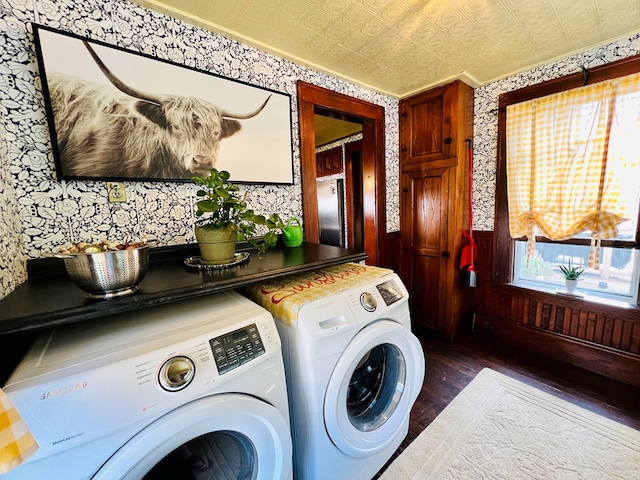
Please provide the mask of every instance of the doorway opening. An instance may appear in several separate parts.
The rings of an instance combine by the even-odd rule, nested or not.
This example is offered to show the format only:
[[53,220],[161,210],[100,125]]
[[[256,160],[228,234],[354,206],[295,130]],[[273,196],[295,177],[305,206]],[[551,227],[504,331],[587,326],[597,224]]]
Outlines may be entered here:
[[362,122],[358,119],[335,118],[335,113],[316,107],[314,116],[315,126],[318,210],[320,235],[320,243],[327,244],[360,251],[364,251],[364,234],[362,158]]
[[[375,266],[384,256],[384,240],[386,233],[386,204],[384,138],[384,108],[380,106],[310,84],[298,81],[298,99],[300,136],[304,227],[307,241],[318,243],[320,238],[316,177],[317,179],[315,116],[317,112],[328,113],[335,118],[345,119],[362,125],[362,140],[359,163],[356,167],[360,172],[361,183],[355,189],[360,189],[361,221],[362,241],[363,249],[368,256],[366,263]],[[352,168],[352,176],[356,176]],[[351,188],[347,181],[347,188]]]

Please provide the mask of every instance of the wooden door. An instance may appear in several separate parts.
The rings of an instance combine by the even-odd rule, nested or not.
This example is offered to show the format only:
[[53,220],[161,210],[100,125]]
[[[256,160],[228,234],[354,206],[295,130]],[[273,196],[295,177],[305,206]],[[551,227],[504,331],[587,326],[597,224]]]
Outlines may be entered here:
[[401,148],[400,157],[403,165],[425,162],[456,156],[455,132],[453,126],[455,119],[451,117],[455,109],[452,109],[452,98],[458,85],[456,83],[426,92],[401,101],[400,106],[400,112],[402,125],[401,134]]
[[402,221],[401,232],[402,252],[401,275],[409,291],[412,318],[415,326],[446,332],[447,297],[451,294],[448,278],[451,263],[454,259],[454,253],[449,250],[449,236],[458,233],[450,228],[451,197],[448,192],[454,191],[455,167],[446,168],[405,170],[402,175]]
[[347,248],[357,250],[365,250],[365,240],[363,208],[364,198],[363,191],[364,175],[362,163],[362,140],[346,144],[345,179],[347,233]]

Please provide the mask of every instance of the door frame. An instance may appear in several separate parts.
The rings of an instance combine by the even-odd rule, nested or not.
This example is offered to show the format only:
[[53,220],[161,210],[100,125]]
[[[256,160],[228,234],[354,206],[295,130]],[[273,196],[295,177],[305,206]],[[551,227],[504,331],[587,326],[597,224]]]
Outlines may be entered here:
[[384,256],[384,240],[386,233],[386,175],[384,125],[384,107],[329,90],[300,80],[297,85],[300,139],[302,189],[303,201],[303,216],[306,241],[319,243],[319,226],[317,210],[315,139],[314,115],[317,108],[331,110],[355,119],[363,124],[363,149],[362,153],[363,173],[363,194],[364,240],[365,252],[368,257],[365,263],[375,266]]

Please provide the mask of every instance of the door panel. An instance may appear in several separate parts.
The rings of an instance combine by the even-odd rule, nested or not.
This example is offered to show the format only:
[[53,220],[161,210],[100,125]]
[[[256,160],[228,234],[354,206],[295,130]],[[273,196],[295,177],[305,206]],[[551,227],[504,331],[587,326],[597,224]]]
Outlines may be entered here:
[[411,140],[410,147],[410,156],[414,157],[432,154],[437,154],[443,151],[443,109],[444,107],[443,96],[438,96],[414,105],[410,110],[412,124],[417,131],[424,132],[427,134],[413,136]]
[[403,214],[402,237],[402,251],[403,255],[401,273],[410,293],[412,320],[418,325],[441,331],[445,331],[446,293],[447,266],[452,260],[448,251],[449,219],[449,191],[453,168],[443,168],[403,172],[402,177],[402,204]]
[[455,156],[455,144],[452,137],[454,133],[451,127],[451,98],[454,93],[452,85],[440,88],[403,100],[400,105],[401,117],[403,124],[401,135],[401,160],[404,165],[441,159]]
[[415,326],[436,330],[451,339],[456,337],[462,317],[470,314],[468,303],[470,290],[460,282],[461,274],[458,265],[463,244],[462,231],[468,230],[468,177],[466,155],[468,146],[465,142],[473,137],[473,89],[460,80],[401,100],[399,105],[400,117],[401,215],[401,273],[410,291],[412,314]]
[[443,313],[444,293],[445,289],[440,280],[443,276],[442,270],[443,258],[424,255],[412,255],[413,263],[411,267],[412,284],[416,286],[410,293],[411,310],[413,322],[436,330],[440,330],[440,318]]

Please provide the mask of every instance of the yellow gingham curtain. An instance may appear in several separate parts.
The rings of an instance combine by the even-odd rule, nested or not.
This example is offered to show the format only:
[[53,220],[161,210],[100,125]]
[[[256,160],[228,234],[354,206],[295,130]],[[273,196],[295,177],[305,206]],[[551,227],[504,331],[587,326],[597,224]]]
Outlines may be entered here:
[[534,252],[534,226],[538,227],[543,235],[552,240],[566,240],[590,229],[592,236],[592,245],[589,265],[598,269],[599,239],[616,237],[617,225],[627,220],[626,202],[620,197],[622,184],[630,179],[636,181],[638,162],[640,131],[640,112],[636,107],[631,118],[624,113],[630,110],[623,108],[635,94],[635,103],[640,89],[640,74],[635,74],[507,106],[507,180],[510,234],[513,238],[528,237],[530,255]]
[[38,446],[30,431],[17,410],[4,392],[0,388],[0,477],[4,473],[14,468],[22,463],[37,451]]

